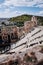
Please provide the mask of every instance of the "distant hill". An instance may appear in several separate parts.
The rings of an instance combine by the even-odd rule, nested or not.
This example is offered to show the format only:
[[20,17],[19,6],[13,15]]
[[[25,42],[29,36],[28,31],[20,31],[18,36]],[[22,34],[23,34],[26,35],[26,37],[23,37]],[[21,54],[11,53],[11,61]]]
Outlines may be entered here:
[[[28,21],[32,19],[30,18],[34,15],[27,15],[26,14],[19,16],[10,18],[9,20],[12,22],[16,22],[23,23],[26,21]],[[36,16],[38,20],[38,24],[41,25],[43,25],[43,17],[39,16]],[[20,23],[20,25],[21,25],[21,24]]]
[[[23,26],[25,21],[30,21],[32,16],[34,15],[29,15],[25,14],[20,16],[9,18],[0,18],[0,23],[3,22],[5,22],[10,21],[14,23],[14,25],[21,26]],[[36,16],[38,20],[38,25],[43,25],[43,17],[39,16]]]
[[15,17],[10,18],[10,21],[17,22],[22,22],[26,21],[31,20],[32,15],[25,15],[27,14]]
[[20,27],[21,26],[23,26],[25,21],[27,21],[31,20],[32,15],[25,15],[27,14],[15,17],[10,18],[9,21],[13,22],[15,24],[16,22],[16,25]]

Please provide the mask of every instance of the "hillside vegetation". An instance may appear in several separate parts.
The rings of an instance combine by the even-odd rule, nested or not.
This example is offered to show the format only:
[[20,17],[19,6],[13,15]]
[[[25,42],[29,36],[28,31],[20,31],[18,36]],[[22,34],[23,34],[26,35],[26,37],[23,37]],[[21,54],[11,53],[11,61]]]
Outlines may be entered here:
[[[23,26],[24,22],[27,21],[31,20],[32,15],[27,15],[26,14],[19,16],[10,18],[9,20],[12,22],[16,22],[18,26]],[[43,25],[43,17],[39,16],[36,16],[38,20],[38,25]]]

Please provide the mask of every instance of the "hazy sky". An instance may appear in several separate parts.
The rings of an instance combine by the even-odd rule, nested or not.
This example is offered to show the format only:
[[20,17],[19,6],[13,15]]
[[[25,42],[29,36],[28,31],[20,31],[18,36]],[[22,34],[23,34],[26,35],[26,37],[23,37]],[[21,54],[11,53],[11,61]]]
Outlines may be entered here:
[[8,17],[13,17],[23,14],[27,14],[34,15],[43,16],[43,0],[0,0],[0,18],[5,17],[3,18]]

